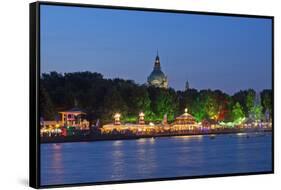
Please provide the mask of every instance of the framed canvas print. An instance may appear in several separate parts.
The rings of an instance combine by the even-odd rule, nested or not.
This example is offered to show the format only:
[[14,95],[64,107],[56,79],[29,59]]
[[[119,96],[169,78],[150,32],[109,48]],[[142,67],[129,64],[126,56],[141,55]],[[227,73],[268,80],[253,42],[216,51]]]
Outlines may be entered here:
[[98,184],[133,182],[258,174],[274,173],[274,98],[273,71],[274,67],[274,26],[273,17],[269,16],[248,15],[170,10],[46,2],[30,3],[30,186],[36,188]]

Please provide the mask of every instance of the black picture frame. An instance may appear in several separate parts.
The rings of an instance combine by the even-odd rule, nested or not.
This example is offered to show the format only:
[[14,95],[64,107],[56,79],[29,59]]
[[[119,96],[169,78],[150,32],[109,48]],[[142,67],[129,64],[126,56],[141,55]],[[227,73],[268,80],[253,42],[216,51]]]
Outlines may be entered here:
[[[34,188],[44,188],[78,186],[92,185],[109,184],[113,184],[156,181],[189,179],[200,178],[235,176],[249,175],[266,174],[274,174],[274,17],[272,16],[254,15],[225,13],[179,10],[174,10],[150,8],[131,7],[119,6],[98,5],[84,4],[70,3],[48,2],[40,1],[29,4],[29,9],[30,13],[29,26],[30,30],[29,34],[30,42],[30,63],[29,68],[30,66],[29,99],[29,185]],[[40,5],[66,6],[71,7],[103,8],[107,9],[126,10],[157,12],[163,12],[204,15],[227,16],[237,17],[260,18],[270,19],[272,23],[272,73],[272,100],[273,102],[272,113],[272,171],[260,172],[236,173],[228,174],[207,175],[197,176],[189,176],[162,178],[131,180],[85,183],[65,184],[55,185],[40,185],[40,134],[39,103],[40,99],[39,94],[40,80]]]

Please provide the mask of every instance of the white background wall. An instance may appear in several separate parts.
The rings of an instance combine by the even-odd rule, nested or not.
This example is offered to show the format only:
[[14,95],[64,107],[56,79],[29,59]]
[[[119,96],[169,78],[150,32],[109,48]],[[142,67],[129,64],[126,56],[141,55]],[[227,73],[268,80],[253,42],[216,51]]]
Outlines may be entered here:
[[[2,0],[0,3],[0,122],[0,189],[11,189],[15,190],[20,189],[28,189],[28,102],[29,93],[28,90],[28,82],[29,74],[28,70],[29,58],[29,7],[28,3],[33,1],[13,0]],[[281,127],[280,118],[280,102],[281,95],[279,82],[281,77],[278,73],[281,72],[280,65],[280,59],[281,11],[280,1],[276,0],[174,0],[104,0],[70,0],[68,1],[82,3],[114,5],[159,8],[220,12],[233,13],[271,15],[275,16],[275,112],[275,153],[275,164],[276,174],[272,175],[265,175],[200,179],[128,184],[96,186],[90,186],[76,189],[96,189],[100,190],[113,189],[122,189],[126,190],[133,189],[159,189],[163,190],[178,189],[226,189],[231,190],[244,189],[248,188],[257,190],[262,189],[272,189],[281,184],[280,163],[280,155],[281,139],[279,127]]]

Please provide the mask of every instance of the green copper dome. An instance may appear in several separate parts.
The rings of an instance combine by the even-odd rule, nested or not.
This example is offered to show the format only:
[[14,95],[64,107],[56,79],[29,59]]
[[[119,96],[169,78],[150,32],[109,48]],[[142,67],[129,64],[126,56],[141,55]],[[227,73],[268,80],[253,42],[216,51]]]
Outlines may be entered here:
[[151,73],[148,78],[148,82],[149,81],[157,80],[161,82],[166,79],[166,77],[162,71],[158,69],[154,69]]
[[160,63],[160,59],[158,55],[158,53],[155,60],[154,68],[150,75],[148,77],[147,81],[150,86],[158,87],[163,88],[167,88],[168,86],[168,82],[167,78],[163,72],[161,70]]

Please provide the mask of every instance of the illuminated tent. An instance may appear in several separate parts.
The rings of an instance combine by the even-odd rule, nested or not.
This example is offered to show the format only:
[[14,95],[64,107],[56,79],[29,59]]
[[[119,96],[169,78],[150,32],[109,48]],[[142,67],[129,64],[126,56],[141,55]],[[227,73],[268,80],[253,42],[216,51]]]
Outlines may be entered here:
[[185,109],[185,113],[177,117],[176,118],[174,124],[181,124],[185,125],[186,124],[188,125],[193,124],[197,124],[196,120],[195,119],[191,114],[187,113],[187,109]]
[[176,130],[192,130],[198,127],[198,125],[195,119],[191,114],[187,113],[187,109],[185,109],[185,113],[177,117],[176,118],[173,124],[172,123],[172,127]]

